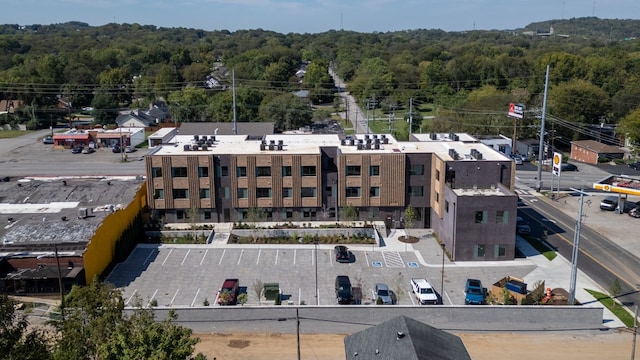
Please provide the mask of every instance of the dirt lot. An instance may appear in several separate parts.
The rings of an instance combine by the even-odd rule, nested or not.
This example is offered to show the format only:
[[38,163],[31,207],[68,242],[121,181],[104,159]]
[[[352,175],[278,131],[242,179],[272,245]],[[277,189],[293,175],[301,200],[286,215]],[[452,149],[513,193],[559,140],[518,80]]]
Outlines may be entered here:
[[[476,360],[511,359],[528,360],[551,359],[578,359],[582,360],[599,359],[615,360],[631,358],[633,336],[630,332],[610,330],[605,333],[559,333],[555,332],[517,333],[457,333],[462,339],[472,359]],[[198,351],[206,355],[209,360],[242,359],[297,359],[297,343],[295,334],[197,334],[201,341],[196,347]],[[301,359],[344,359],[344,335],[332,334],[300,334]],[[640,351],[636,351],[637,356]]]

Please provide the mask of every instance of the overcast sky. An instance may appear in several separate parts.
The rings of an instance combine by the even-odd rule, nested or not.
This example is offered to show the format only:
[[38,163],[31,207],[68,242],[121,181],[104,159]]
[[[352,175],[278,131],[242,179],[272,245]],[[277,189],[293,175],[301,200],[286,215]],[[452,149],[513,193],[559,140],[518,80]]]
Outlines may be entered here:
[[25,25],[60,23],[70,21],[78,21],[97,26],[112,22],[121,23],[134,23],[164,27],[182,27],[209,30],[237,30],[261,28],[282,33],[315,33],[341,29],[362,32],[380,32],[417,29],[441,29],[447,31],[506,29],[522,28],[532,22],[590,16],[617,19],[638,19],[640,15],[640,0],[403,0],[171,0],[0,0],[0,23]]

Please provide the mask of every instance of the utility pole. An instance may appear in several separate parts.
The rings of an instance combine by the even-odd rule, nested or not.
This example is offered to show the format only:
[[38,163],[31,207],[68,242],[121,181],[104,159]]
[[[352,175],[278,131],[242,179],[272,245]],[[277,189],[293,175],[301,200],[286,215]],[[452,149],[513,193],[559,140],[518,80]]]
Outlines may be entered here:
[[638,315],[638,307],[636,304],[635,309],[634,323],[633,330],[633,338],[632,349],[631,360],[635,359],[637,331],[638,327],[637,321]]
[[539,148],[538,153],[539,153],[537,181],[536,190],[540,192],[543,184],[542,181],[542,167],[544,147],[544,141],[545,125],[546,113],[547,99],[549,76],[549,70],[550,66],[547,64],[546,71],[545,86],[544,91],[543,106],[541,118],[540,138],[539,143]]
[[54,243],[54,250],[57,266],[58,279],[60,291],[60,295],[61,307],[60,305],[61,312],[61,316],[63,323],[65,319],[64,308],[64,290],[59,259],[58,253],[57,244]]
[[580,194],[580,203],[579,207],[578,218],[575,229],[573,250],[572,257],[571,279],[570,284],[570,295],[568,305],[574,305],[575,303],[576,280],[577,276],[577,266],[579,250],[580,235],[582,218],[583,204],[584,195],[591,196],[582,190],[572,188],[570,189]]
[[412,98],[410,98],[410,102],[409,119],[409,140],[411,140],[412,130],[413,117],[413,113]]
[[297,356],[298,360],[302,359],[301,358],[300,343],[300,326],[299,309],[300,308],[296,307],[296,325],[297,345]]
[[235,69],[233,69],[232,72],[232,85],[233,105],[233,134],[237,136],[237,125],[236,104],[236,99],[235,78]]

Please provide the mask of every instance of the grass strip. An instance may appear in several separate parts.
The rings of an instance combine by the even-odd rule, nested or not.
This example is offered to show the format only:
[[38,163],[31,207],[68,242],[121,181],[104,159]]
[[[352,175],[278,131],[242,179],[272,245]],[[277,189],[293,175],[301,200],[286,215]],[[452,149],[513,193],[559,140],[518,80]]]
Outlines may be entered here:
[[625,308],[609,296],[608,295],[592,290],[584,289],[609,310],[620,320],[624,323],[627,328],[632,328],[634,324],[634,316],[628,312]]

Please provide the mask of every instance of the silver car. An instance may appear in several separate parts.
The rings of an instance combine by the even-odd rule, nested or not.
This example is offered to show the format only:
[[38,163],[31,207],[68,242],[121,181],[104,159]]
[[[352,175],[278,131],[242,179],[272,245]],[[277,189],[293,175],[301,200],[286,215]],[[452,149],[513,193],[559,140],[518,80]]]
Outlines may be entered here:
[[390,305],[394,304],[392,293],[389,289],[387,285],[382,283],[379,283],[375,285],[375,289],[376,303],[378,298],[382,299],[382,304],[385,305]]

